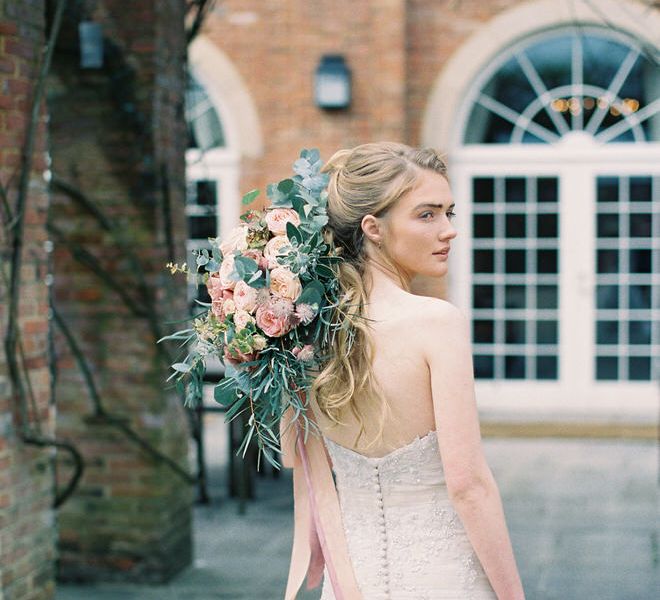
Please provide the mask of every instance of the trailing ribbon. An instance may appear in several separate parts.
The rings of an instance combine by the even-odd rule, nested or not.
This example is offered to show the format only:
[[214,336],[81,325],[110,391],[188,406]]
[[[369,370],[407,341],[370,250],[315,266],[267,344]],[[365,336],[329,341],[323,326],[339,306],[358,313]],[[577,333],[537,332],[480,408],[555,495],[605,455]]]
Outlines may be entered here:
[[320,585],[325,564],[336,600],[362,600],[350,559],[342,521],[338,497],[331,471],[330,460],[321,437],[313,433],[308,434],[306,443],[301,417],[293,424],[293,410],[290,406],[285,412],[280,423],[280,428],[283,466],[293,469],[294,509],[294,537],[285,600],[294,600],[306,576],[308,590]]

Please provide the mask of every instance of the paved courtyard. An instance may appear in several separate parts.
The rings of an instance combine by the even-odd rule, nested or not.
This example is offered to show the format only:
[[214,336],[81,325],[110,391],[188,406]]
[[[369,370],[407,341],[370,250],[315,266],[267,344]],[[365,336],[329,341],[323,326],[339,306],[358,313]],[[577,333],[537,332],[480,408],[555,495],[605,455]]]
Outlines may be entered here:
[[[529,439],[484,438],[484,444],[489,462],[499,485],[527,600],[650,600],[660,597],[660,554],[658,534],[658,445],[652,441],[541,438]],[[227,498],[225,471],[226,458],[223,416],[207,415],[207,442],[213,503],[195,508],[195,563],[167,585],[100,584],[87,586],[59,585],[56,600],[267,600],[283,598],[292,536],[291,472],[285,470],[280,478],[256,478],[256,501],[248,502],[245,515],[238,515],[238,502]],[[318,599],[319,589],[299,595],[299,600]]]

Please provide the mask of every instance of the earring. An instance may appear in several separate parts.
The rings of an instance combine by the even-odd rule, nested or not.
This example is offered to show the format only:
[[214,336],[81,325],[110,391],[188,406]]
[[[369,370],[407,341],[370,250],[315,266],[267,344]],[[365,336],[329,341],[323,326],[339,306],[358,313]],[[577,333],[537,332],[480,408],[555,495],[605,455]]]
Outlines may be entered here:
[[378,243],[378,247],[380,250],[382,246],[382,242],[380,240]]

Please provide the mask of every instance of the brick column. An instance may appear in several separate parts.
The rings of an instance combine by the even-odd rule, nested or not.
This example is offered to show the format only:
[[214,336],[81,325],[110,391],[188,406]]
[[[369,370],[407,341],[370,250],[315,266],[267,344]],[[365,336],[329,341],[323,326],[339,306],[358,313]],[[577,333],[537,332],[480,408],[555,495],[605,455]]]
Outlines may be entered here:
[[[49,406],[49,376],[47,360],[48,309],[44,251],[47,193],[43,173],[45,167],[45,114],[41,112],[30,174],[24,216],[21,279],[17,325],[19,340],[25,355],[25,374],[34,399],[34,406],[22,402],[11,386],[4,345],[8,324],[8,285],[11,257],[11,240],[5,232],[7,215],[3,208],[0,232],[0,268],[4,272],[0,282],[0,436],[0,599],[13,600],[53,598],[54,590],[54,553],[52,449],[24,443],[25,436],[52,437],[54,428],[53,412]],[[15,210],[20,178],[21,152],[25,140],[39,56],[44,34],[44,1],[6,0],[0,3],[0,182],[11,208]],[[22,362],[18,353],[19,368]]]
[[[191,561],[191,516],[192,486],[167,464],[148,452],[126,434],[126,428],[182,469],[188,471],[188,426],[178,395],[164,389],[169,368],[154,341],[173,330],[162,322],[182,317],[185,309],[184,281],[175,290],[165,265],[171,258],[184,262],[185,131],[183,117],[184,3],[173,0],[104,0],[68,11],[50,78],[50,98],[53,187],[52,223],[55,246],[55,303],[88,365],[98,396],[97,402],[64,335],[56,335],[58,374],[56,391],[58,435],[74,440],[86,459],[85,475],[74,497],[59,510],[59,579],[165,581]],[[84,19],[101,23],[105,40],[104,67],[91,70],[80,69],[78,54],[78,23]],[[68,475],[67,463],[60,461],[58,475]]]

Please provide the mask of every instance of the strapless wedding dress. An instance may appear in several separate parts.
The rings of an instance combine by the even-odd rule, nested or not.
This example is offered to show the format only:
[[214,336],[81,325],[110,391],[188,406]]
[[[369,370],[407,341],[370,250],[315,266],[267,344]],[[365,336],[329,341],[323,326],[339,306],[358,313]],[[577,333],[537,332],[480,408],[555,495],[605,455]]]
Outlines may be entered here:
[[[344,447],[324,437],[325,444],[332,460],[344,528],[351,562],[364,600],[494,600],[496,596],[470,543],[459,517],[450,503],[444,477],[436,432],[431,430],[428,434],[382,457],[370,458]],[[326,568],[320,600],[335,600]]]

